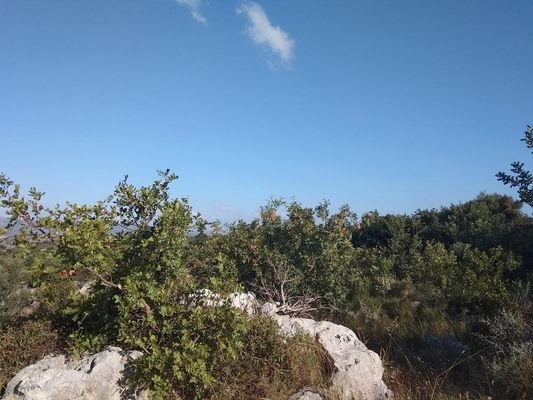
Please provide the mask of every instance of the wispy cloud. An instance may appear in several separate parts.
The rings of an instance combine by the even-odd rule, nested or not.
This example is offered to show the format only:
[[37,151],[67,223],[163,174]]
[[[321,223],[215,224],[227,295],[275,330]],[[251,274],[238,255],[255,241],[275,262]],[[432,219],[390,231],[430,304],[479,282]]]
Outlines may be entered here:
[[254,2],[248,2],[243,4],[236,9],[236,13],[245,15],[248,20],[248,26],[245,33],[256,43],[267,48],[280,58],[285,63],[289,62],[294,56],[295,41],[284,31],[278,26],[273,26],[263,8],[258,4]]
[[202,14],[201,9],[201,8],[203,4],[202,0],[176,0],[176,2],[180,5],[185,7],[188,8],[193,18],[197,21],[204,25],[207,25],[207,21],[206,17]]

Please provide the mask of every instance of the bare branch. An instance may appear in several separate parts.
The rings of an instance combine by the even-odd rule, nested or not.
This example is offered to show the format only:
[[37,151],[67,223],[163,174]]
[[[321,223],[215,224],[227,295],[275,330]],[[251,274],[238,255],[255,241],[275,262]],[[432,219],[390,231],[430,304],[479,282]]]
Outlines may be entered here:
[[112,288],[115,288],[121,291],[123,290],[122,286],[113,282],[112,279],[106,279],[104,276],[97,272],[93,269],[87,267],[83,267],[82,269],[97,277],[104,286]]
[[291,283],[297,280],[292,275],[293,266],[270,262],[268,264],[273,274],[272,281],[266,281],[262,273],[259,273],[257,284],[252,285],[255,291],[269,302],[277,303],[278,308],[278,312],[285,314],[297,316],[307,315],[312,311],[318,310],[312,305],[316,304],[319,298],[308,293],[300,294],[294,294],[294,289]]

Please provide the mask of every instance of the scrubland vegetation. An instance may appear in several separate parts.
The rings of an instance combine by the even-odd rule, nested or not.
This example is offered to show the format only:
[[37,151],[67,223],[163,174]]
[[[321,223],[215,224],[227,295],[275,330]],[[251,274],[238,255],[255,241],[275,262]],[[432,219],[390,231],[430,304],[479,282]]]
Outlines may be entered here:
[[[69,204],[55,208],[43,207],[43,194],[32,188],[25,196],[5,175],[0,178],[0,197],[3,209],[20,230],[15,237],[3,239],[0,263],[0,388],[22,367],[41,358],[46,353],[64,351],[74,356],[112,344],[146,353],[136,361],[132,380],[139,388],[150,387],[153,398],[215,399],[286,398],[304,385],[326,386],[330,366],[320,347],[310,338],[298,337],[285,342],[276,334],[276,326],[263,317],[247,318],[231,307],[200,307],[187,296],[204,287],[220,293],[251,289],[265,300],[279,301],[289,313],[326,319],[346,325],[385,360],[388,385],[400,399],[502,398],[524,399],[533,397],[533,333],[530,283],[533,269],[533,219],[521,210],[521,202],[505,195],[481,194],[471,201],[431,210],[420,210],[410,215],[380,215],[376,210],[358,217],[346,206],[332,213],[326,201],[311,209],[298,203],[273,200],[260,209],[260,217],[250,222],[238,221],[224,227],[193,214],[186,199],[170,199],[168,188],[176,176],[164,170],[152,185],[136,188],[123,179],[109,197],[94,205]],[[511,181],[504,173],[498,177],[507,184],[521,184],[521,201],[527,203],[527,182]],[[527,173],[517,163],[512,173]],[[88,284],[90,290],[78,290]]]

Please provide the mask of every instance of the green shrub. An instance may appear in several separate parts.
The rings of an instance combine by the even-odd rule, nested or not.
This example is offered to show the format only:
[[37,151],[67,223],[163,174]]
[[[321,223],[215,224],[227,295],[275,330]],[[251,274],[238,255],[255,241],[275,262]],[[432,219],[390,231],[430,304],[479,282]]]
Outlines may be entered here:
[[[337,213],[330,213],[327,201],[312,209],[297,203],[274,200],[261,208],[260,217],[248,223],[241,221],[232,224],[226,233],[218,230],[207,236],[206,222],[192,212],[187,199],[170,199],[169,188],[176,176],[165,170],[150,186],[135,187],[124,178],[109,197],[91,206],[68,203],[63,207],[47,208],[40,203],[43,194],[32,188],[26,197],[6,176],[0,174],[0,205],[13,224],[24,224],[14,241],[18,256],[0,252],[0,330],[20,325],[19,312],[29,300],[29,288],[42,305],[37,318],[47,318],[67,336],[72,353],[94,352],[110,344],[143,351],[144,355],[136,361],[135,384],[150,388],[152,398],[241,398],[250,390],[259,397],[283,398],[305,384],[322,385],[328,374],[323,354],[312,340],[299,338],[282,341],[273,326],[260,319],[247,320],[239,311],[226,307],[202,307],[194,299],[200,288],[208,288],[223,295],[243,288],[255,290],[265,299],[279,301],[286,311],[296,304],[307,306],[296,310],[339,321],[351,327],[377,351],[384,348],[415,366],[427,365],[415,348],[429,335],[469,337],[469,328],[482,318],[510,305],[517,282],[530,267],[532,219],[521,213],[518,204],[507,197],[486,194],[467,204],[406,215],[365,214],[359,223],[348,207],[341,207]],[[507,379],[519,388],[530,367],[524,357],[530,354],[530,341],[521,339],[501,348],[488,366],[497,382]],[[89,282],[91,290],[81,295],[78,288]],[[493,320],[495,326],[504,322]]]
[[132,384],[142,387],[149,387],[151,398],[158,399],[165,399],[172,393],[177,393],[184,398],[193,399],[203,399],[212,389],[215,384],[217,371],[223,360],[238,358],[238,349],[242,342],[242,336],[246,330],[246,321],[239,311],[229,307],[194,307],[187,309],[182,306],[177,308],[172,312],[166,312],[164,318],[156,318],[159,328],[149,328],[134,340],[130,339],[135,348],[144,349],[145,355],[135,362],[136,372],[131,378]]
[[499,309],[509,305],[518,286],[509,280],[506,274],[518,268],[520,262],[511,253],[504,251],[500,246],[484,252],[467,245],[457,245],[456,250],[458,257],[458,269],[453,283],[449,288],[449,297],[451,306],[457,309],[484,314],[492,314]]
[[337,213],[330,214],[327,201],[314,208],[307,208],[296,202],[287,203],[281,200],[273,200],[261,209],[260,217],[248,224],[241,221],[232,225],[223,240],[219,240],[220,251],[235,265],[239,273],[239,279],[247,288],[260,291],[267,300],[275,300],[285,304],[288,298],[301,296],[307,294],[318,299],[319,304],[326,306],[330,309],[343,309],[364,284],[361,280],[362,274],[357,265],[356,254],[351,243],[351,236],[355,221],[355,216],[347,206],[341,207]]
[[[0,195],[2,205],[14,221],[32,221],[24,226],[16,239],[20,252],[27,255],[36,251],[43,242],[49,244],[48,251],[33,258],[33,267],[50,318],[64,326],[74,352],[97,351],[105,344],[116,344],[128,349],[139,349],[145,353],[136,364],[136,384],[150,388],[151,398],[162,399],[177,391],[195,400],[203,397],[213,383],[213,371],[221,359],[236,358],[242,335],[246,332],[246,322],[239,311],[228,307],[203,307],[193,305],[190,296],[196,292],[202,279],[194,276],[196,269],[190,269],[185,263],[189,241],[188,236],[198,218],[193,215],[186,199],[169,199],[169,185],[177,176],[164,170],[152,185],[138,188],[128,183],[126,179],[119,183],[113,194],[103,201],[91,206],[68,203],[66,207],[50,209],[40,205],[42,194],[31,188],[27,199],[21,195],[19,187],[0,175]],[[79,276],[92,283],[92,289],[88,295],[78,294],[73,280]],[[218,265],[215,269],[222,271],[224,266]],[[230,275],[221,274],[220,279]]]

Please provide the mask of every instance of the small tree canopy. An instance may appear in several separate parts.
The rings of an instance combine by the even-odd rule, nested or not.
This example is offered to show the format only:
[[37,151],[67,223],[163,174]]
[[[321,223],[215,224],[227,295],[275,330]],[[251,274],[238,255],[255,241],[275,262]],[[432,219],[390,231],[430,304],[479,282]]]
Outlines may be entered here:
[[[501,171],[496,174],[496,177],[506,185],[518,188],[518,193],[521,201],[533,207],[533,174],[524,168],[524,163],[516,161],[511,164],[511,175]],[[523,138],[520,140],[526,143],[527,148],[533,149],[533,126],[528,125]]]

